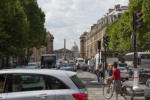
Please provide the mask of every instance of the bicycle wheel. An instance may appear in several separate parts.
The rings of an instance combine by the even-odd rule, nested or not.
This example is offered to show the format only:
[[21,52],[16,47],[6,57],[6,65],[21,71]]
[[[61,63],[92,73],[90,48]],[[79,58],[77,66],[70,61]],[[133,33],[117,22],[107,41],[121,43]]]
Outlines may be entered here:
[[132,88],[133,87],[127,86],[122,86],[122,90],[121,88],[122,92],[121,90],[121,97],[122,95],[125,99],[127,96],[134,96],[134,92]]
[[104,84],[103,90],[103,94],[104,98],[109,99],[113,96],[114,88],[112,83],[110,83],[105,85]]

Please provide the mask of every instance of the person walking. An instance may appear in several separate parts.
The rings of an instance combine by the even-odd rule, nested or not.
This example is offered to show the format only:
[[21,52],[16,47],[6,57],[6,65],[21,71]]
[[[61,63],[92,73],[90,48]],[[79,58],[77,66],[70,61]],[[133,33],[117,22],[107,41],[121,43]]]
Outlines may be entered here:
[[98,82],[100,82],[101,72],[102,65],[100,64],[99,64],[96,70],[96,74]]
[[114,68],[112,74],[113,75],[109,77],[108,76],[107,81],[114,79],[114,87],[116,94],[116,100],[118,100],[118,94],[122,93],[121,92],[121,80],[120,71],[121,70],[117,69],[118,63],[116,62],[113,64]]

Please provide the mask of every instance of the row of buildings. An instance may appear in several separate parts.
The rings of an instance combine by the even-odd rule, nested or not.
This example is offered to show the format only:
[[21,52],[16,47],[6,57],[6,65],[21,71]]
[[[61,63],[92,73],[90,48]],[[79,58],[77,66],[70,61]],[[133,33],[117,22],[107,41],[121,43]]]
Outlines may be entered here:
[[52,49],[54,48],[53,42],[54,44],[54,38],[52,34],[49,33],[51,32],[47,32],[46,38],[47,46],[45,46],[39,49],[35,48],[32,49],[33,53],[31,57],[31,61],[36,61],[36,62],[40,61],[40,58],[42,54],[56,54],[57,58],[59,59],[63,59],[64,57],[67,58],[73,58],[71,59],[78,57],[79,57],[79,50],[77,45],[75,41],[74,42],[72,46],[71,50],[67,49],[66,46],[66,39],[64,39],[64,48],[63,48],[56,50]]
[[108,25],[116,20],[120,18],[123,13],[128,10],[128,6],[124,6],[116,5],[115,6],[113,9],[109,9],[108,11],[109,12],[105,14],[104,17],[103,17],[97,21],[97,23],[92,25],[91,28],[90,32],[84,32],[80,37],[80,56],[83,58],[90,58],[95,56],[98,52],[98,41],[101,41],[101,50],[104,50],[103,45],[103,37],[105,33],[105,31]]

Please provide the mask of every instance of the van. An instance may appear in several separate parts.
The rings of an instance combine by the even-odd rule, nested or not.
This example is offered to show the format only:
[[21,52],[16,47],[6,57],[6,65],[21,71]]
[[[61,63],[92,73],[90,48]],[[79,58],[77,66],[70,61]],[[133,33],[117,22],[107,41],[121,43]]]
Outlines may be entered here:
[[77,58],[77,60],[76,65],[79,70],[82,66],[83,64],[84,66],[85,62],[83,58]]

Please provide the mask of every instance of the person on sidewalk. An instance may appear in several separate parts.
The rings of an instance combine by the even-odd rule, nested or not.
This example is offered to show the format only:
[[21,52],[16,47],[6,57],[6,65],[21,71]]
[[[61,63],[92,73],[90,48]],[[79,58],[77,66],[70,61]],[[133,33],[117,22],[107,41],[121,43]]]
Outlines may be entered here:
[[96,74],[98,82],[100,82],[101,72],[102,65],[100,64],[99,64],[96,70]]
[[111,64],[109,64],[109,69],[108,70],[109,76],[112,76],[113,70],[113,65]]
[[121,92],[121,80],[120,71],[121,70],[117,69],[118,63],[116,62],[113,64],[114,68],[112,74],[113,75],[108,78],[107,77],[107,81],[114,79],[114,87],[116,94],[116,100],[118,100],[118,94],[122,93]]

